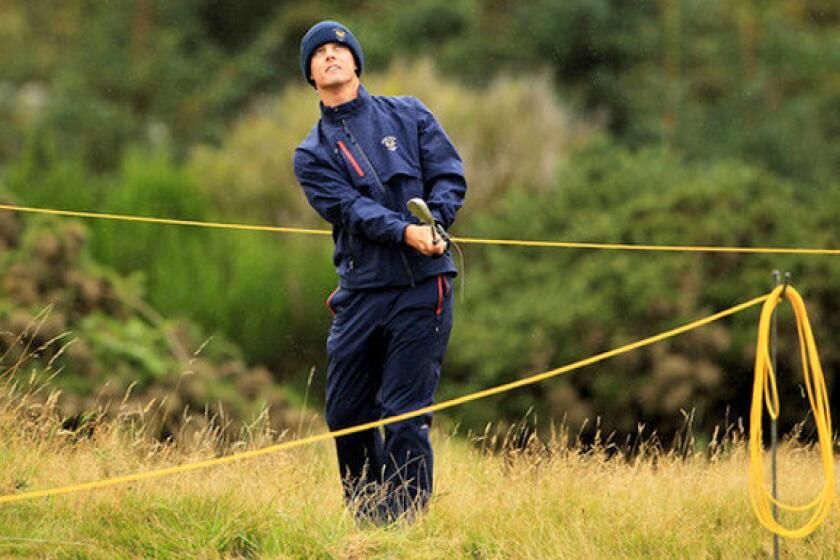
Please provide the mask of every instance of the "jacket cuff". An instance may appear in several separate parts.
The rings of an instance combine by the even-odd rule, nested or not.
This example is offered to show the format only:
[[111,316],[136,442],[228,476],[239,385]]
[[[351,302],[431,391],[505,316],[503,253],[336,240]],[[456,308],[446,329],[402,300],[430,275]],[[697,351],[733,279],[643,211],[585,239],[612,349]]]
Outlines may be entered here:
[[404,238],[405,230],[411,222],[403,221],[395,221],[390,228],[389,234],[395,244],[404,244],[405,240]]
[[435,220],[437,222],[441,224],[444,228],[444,229],[448,229],[448,225],[444,219],[443,214],[439,211],[441,210],[430,210],[430,212]]

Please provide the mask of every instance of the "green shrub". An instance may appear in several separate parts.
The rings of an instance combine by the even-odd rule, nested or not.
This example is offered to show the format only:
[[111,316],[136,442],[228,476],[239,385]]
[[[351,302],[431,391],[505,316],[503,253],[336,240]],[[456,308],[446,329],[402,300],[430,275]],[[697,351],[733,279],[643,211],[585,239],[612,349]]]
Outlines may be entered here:
[[[766,292],[774,268],[790,270],[809,307],[827,372],[840,365],[836,334],[840,323],[835,304],[840,275],[831,257],[760,255],[659,253],[495,247],[469,250],[466,305],[460,309],[450,352],[444,394],[451,396],[563,365],[713,313]],[[555,190],[537,195],[513,188],[494,212],[477,221],[471,234],[490,237],[599,242],[742,246],[840,247],[840,236],[832,225],[840,187],[807,198],[791,183],[758,168],[731,161],[700,165],[663,150],[630,151],[602,141],[580,152],[560,173]],[[538,402],[537,411],[556,419],[566,416],[575,424],[601,415],[603,426],[633,432],[640,421],[672,432],[681,422],[680,410],[696,410],[698,424],[705,428],[723,420],[727,408],[744,417],[751,384],[758,311],[754,310],[661,344],[569,374],[563,378],[501,397],[500,408],[477,404],[464,414],[475,427],[502,414],[513,419]],[[799,377],[794,335],[786,329],[781,345],[784,425],[800,420],[807,405],[798,390]]]

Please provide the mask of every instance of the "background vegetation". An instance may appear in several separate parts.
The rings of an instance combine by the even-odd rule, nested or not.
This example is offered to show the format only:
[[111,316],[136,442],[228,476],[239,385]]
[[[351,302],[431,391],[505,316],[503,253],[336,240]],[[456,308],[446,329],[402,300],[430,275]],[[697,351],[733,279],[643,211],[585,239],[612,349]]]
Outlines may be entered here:
[[[840,7],[831,0],[782,1],[662,0],[658,2],[435,0],[407,5],[390,2],[164,0],[40,2],[6,0],[0,7],[0,181],[11,200],[30,205],[195,219],[324,227],[305,202],[291,172],[291,152],[318,118],[317,95],[300,79],[298,41],[309,25],[328,16],[349,24],[364,45],[367,63],[363,81],[373,93],[417,95],[434,110],[466,160],[470,191],[454,232],[462,235],[614,242],[840,247],[835,215],[840,202]],[[206,355],[209,378],[176,403],[202,409],[226,396],[220,407],[243,424],[266,404],[279,422],[294,424],[312,372],[312,398],[321,399],[328,314],[322,304],[335,282],[328,239],[101,222],[65,223],[6,216],[0,324],[13,348],[29,321],[51,304],[49,335],[80,340],[59,357],[63,413],[70,419],[90,409],[108,380],[111,401],[136,381],[140,399],[179,394],[186,360]],[[459,308],[440,396],[449,397],[565,363],[764,293],[773,268],[790,269],[809,306],[827,372],[837,372],[840,273],[835,258],[651,254],[495,248],[467,249],[466,300]],[[558,381],[451,413],[466,426],[481,427],[489,420],[514,421],[532,407],[541,416],[577,424],[600,415],[603,429],[633,433],[639,421],[673,435],[688,411],[705,434],[720,420],[746,415],[756,314],[746,315]],[[804,417],[792,333],[784,330],[783,344],[784,430]],[[253,377],[258,388],[248,392],[241,379]],[[173,355],[173,336],[185,356]],[[176,433],[178,420],[162,432]]]

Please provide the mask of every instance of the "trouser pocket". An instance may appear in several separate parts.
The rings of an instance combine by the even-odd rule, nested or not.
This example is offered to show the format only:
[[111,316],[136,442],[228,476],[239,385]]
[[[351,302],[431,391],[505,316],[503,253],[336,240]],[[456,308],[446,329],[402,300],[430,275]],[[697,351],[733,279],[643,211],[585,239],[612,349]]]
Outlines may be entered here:
[[333,300],[340,288],[338,285],[328,296],[325,302],[326,307],[332,314],[334,317],[336,314],[336,312],[332,305]]
[[435,315],[439,317],[444,312],[447,298],[450,292],[450,285],[448,277],[441,274],[436,277],[437,301]]

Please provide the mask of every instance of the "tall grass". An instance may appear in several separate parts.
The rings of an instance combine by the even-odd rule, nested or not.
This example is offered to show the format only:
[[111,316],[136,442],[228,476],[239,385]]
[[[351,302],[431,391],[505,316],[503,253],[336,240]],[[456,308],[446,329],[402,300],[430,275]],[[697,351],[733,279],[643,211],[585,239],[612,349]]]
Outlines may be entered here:
[[[742,430],[732,429],[715,435],[708,447],[695,451],[683,445],[664,450],[653,437],[641,438],[632,449],[613,444],[607,437],[585,446],[562,425],[540,440],[521,427],[462,437],[451,427],[439,427],[432,433],[437,454],[436,494],[428,511],[412,524],[380,528],[358,527],[343,506],[332,446],[324,444],[203,470],[86,492],[0,506],[0,555],[56,558],[642,558],[760,558],[769,555],[771,538],[752,516],[746,493],[746,454]],[[0,488],[2,494],[59,486],[199,460],[263,446],[300,435],[270,431],[263,415],[233,440],[222,439],[218,418],[166,445],[154,440],[143,429],[146,411],[124,409],[110,421],[94,414],[72,430],[61,425],[56,395],[50,396],[48,380],[35,374],[5,376],[0,387]],[[805,501],[820,485],[819,464],[809,448],[790,440],[781,448],[781,494],[786,500]],[[798,558],[825,558],[840,555],[839,519],[834,516],[809,539],[782,542],[785,554]],[[305,433],[325,429],[314,414],[303,426]]]

